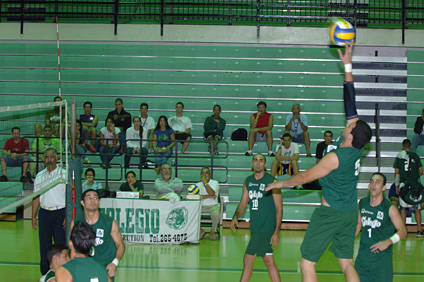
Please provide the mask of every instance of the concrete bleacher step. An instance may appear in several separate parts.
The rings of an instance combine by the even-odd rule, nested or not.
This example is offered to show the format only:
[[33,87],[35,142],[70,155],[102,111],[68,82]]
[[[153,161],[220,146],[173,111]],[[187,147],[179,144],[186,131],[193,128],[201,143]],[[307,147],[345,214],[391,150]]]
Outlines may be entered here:
[[[14,203],[15,202],[21,197],[23,196],[23,183],[19,182],[14,182],[10,181],[8,182],[0,182],[0,207],[2,208]],[[8,213],[15,213],[17,210],[17,208],[13,208],[5,212]]]

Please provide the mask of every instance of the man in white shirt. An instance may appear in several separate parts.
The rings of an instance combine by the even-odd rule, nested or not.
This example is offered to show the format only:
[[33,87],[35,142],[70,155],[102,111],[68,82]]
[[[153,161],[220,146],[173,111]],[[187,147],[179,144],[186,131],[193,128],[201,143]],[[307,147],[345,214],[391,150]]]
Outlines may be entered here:
[[[56,186],[45,193],[33,199],[32,206],[32,225],[34,230],[39,230],[40,254],[40,269],[43,276],[49,271],[49,263],[47,257],[48,250],[52,244],[53,237],[55,244],[65,244],[65,232],[64,228],[65,218],[65,201],[66,183],[58,183]],[[46,168],[38,173],[34,182],[34,193],[44,188],[50,184],[61,179],[66,180],[67,179],[66,170],[58,166],[57,165],[57,151],[53,148],[48,148],[44,153],[44,160]],[[38,214],[38,224],[37,221],[37,212]],[[39,211],[37,210],[41,207]]]
[[[219,198],[219,188],[220,190],[219,182],[211,179],[210,169],[207,167],[203,167],[201,171],[201,181],[196,184],[199,188],[199,192],[202,197],[202,213],[209,213],[211,217],[212,223],[212,228],[210,234],[210,240],[216,240],[216,233],[218,224],[220,220],[220,204],[218,200]],[[201,227],[200,232],[200,239],[202,239],[205,234],[205,232]]]
[[[143,132],[145,131],[147,132],[147,136],[149,139],[153,139],[152,135],[154,130],[156,126],[155,121],[153,117],[147,115],[148,109],[148,104],[143,102],[140,106],[140,110],[141,116],[140,115],[141,121],[141,125],[143,128]],[[148,148],[150,152],[153,152],[153,142],[149,142],[149,146]]]
[[[298,161],[299,157],[299,147],[297,143],[293,142],[290,133],[284,133],[279,145],[278,150],[271,168],[271,175],[275,177],[277,174],[280,175],[288,174],[289,175],[295,175],[299,173]],[[296,188],[302,189],[301,184]]]
[[174,177],[172,177],[172,168],[169,164],[165,163],[166,164],[163,164],[160,171],[161,175],[161,178],[157,178],[154,183],[154,189],[156,193],[156,198],[159,199],[165,197],[167,197],[168,194],[173,193],[177,194],[178,196],[180,195],[183,188],[183,183],[181,179]]
[[189,141],[191,140],[191,136],[190,131],[191,133],[192,124],[190,118],[183,116],[184,105],[181,101],[176,104],[176,116],[170,117],[168,121],[169,122],[169,126],[174,130],[175,134],[175,139],[177,140],[184,141],[186,142],[181,142],[183,145],[182,149],[180,154],[184,154],[189,144],[188,140]]

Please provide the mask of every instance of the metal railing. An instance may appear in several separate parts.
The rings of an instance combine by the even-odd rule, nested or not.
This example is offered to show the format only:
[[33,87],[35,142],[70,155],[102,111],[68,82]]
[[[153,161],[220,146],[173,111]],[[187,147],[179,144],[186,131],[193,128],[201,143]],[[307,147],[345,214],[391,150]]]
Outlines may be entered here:
[[260,26],[325,26],[329,17],[338,16],[348,19],[356,27],[398,28],[402,30],[403,40],[406,28],[424,28],[424,4],[422,0],[388,0],[372,2],[368,0],[212,0],[208,1],[165,0],[34,0],[2,0],[0,4],[0,17],[2,22],[21,22],[21,33],[24,33],[24,22],[54,22],[57,16],[61,22],[96,23],[109,23],[114,24],[114,34],[118,34],[118,24],[137,23],[152,23],[161,25],[161,36],[164,24],[203,24],[226,25],[257,25],[257,36],[260,36]]

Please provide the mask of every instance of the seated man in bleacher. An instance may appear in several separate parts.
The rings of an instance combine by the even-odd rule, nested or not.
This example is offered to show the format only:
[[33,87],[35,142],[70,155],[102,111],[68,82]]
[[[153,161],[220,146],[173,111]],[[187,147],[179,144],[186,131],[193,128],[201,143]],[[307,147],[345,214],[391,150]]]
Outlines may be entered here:
[[[204,167],[201,171],[201,181],[196,184],[199,188],[202,199],[202,213],[209,213],[211,217],[212,223],[212,228],[209,236],[210,240],[216,240],[216,233],[217,229],[220,219],[220,204],[218,201],[219,195],[219,191],[220,187],[218,181],[211,179],[210,169],[208,167]],[[202,239],[205,234],[205,232],[201,227],[200,232],[200,239]]]
[[327,147],[327,146],[332,144],[333,136],[333,135],[332,131],[327,130],[324,134],[324,141],[321,142],[317,145],[316,150],[316,163],[317,163],[322,159],[323,155],[324,152]]
[[210,116],[205,119],[204,126],[204,140],[211,141],[215,141],[215,142],[210,142],[209,145],[209,153],[213,152],[212,151],[212,143],[213,143],[213,150],[214,154],[218,154],[218,141],[222,140],[224,130],[225,130],[226,123],[225,119],[221,118],[220,116],[221,110],[221,106],[216,104],[213,108],[213,115]]
[[14,167],[22,167],[22,175],[20,179],[21,182],[26,182],[30,179],[25,175],[28,169],[29,161],[28,154],[29,148],[29,144],[28,140],[20,137],[20,128],[15,126],[12,130],[12,134],[13,138],[8,139],[5,144],[3,149],[3,153],[1,157],[1,167],[3,175],[0,177],[0,181],[3,182],[8,181],[7,174],[7,166]]
[[307,157],[311,157],[310,150],[310,142],[309,133],[307,132],[308,128],[308,121],[306,115],[300,113],[301,109],[299,104],[294,104],[292,107],[292,114],[289,114],[286,119],[286,123],[285,128],[287,133],[288,131],[292,137],[293,142],[305,144],[305,146],[307,153]]
[[[98,116],[91,113],[92,109],[92,104],[89,100],[84,103],[84,114],[77,117],[77,121],[78,120],[81,122],[82,126],[81,134],[84,140],[82,144],[79,145],[84,146],[85,146],[87,150],[91,151],[92,153],[96,153],[96,148],[95,150],[94,145],[96,141],[97,135],[97,131],[96,127],[98,123]],[[84,138],[88,138],[85,141]]]
[[130,113],[124,110],[123,106],[124,106],[123,100],[121,98],[117,98],[115,101],[115,105],[116,109],[112,111],[109,112],[107,118],[112,118],[115,127],[120,129],[120,133],[119,138],[120,144],[126,144],[126,130],[131,127],[132,118]]
[[253,114],[250,119],[250,130],[249,134],[248,141],[249,150],[244,154],[247,156],[252,156],[252,149],[255,142],[266,141],[268,149],[268,156],[276,156],[272,151],[272,145],[273,141],[272,130],[274,124],[273,119],[273,115],[266,111],[268,105],[264,101],[260,101],[257,105],[257,113]]
[[[140,113],[141,113],[140,117],[141,121],[141,125],[143,129],[143,131],[147,132],[147,135],[146,135],[148,139],[153,139],[153,131],[155,130],[156,126],[156,125],[155,121],[153,117],[149,115],[147,115],[148,111],[148,107],[149,107],[147,103],[142,103],[140,106]],[[148,148],[151,153],[154,153],[153,146],[153,142],[147,142],[149,143]]]
[[178,195],[180,195],[183,188],[183,183],[181,179],[174,177],[172,177],[172,166],[167,163],[163,164],[162,165],[160,171],[161,177],[156,179],[154,185],[154,189],[156,193],[156,199],[165,198],[171,193],[174,193]]
[[[31,156],[30,171],[31,175],[34,176],[36,171],[36,161],[38,157],[39,163],[39,169],[44,168],[44,153],[46,149],[50,148],[54,148],[58,152],[60,152],[60,139],[52,136],[52,128],[49,124],[44,127],[43,134],[38,140],[36,138],[34,141],[31,148],[32,158]],[[58,155],[59,160],[61,155]],[[37,142],[39,143],[37,147]]]
[[[299,173],[298,161],[299,157],[299,145],[292,141],[292,139],[289,133],[284,133],[279,145],[276,155],[271,168],[271,174],[274,178],[278,173],[278,176],[287,174],[291,176]],[[300,185],[295,188],[299,189],[303,189],[301,185]]]
[[[176,140],[185,141],[190,141],[192,136],[190,133],[191,131],[192,125],[191,121],[189,117],[183,116],[184,105],[181,101],[176,104],[176,116],[170,117],[169,120],[169,126],[174,130],[175,134],[175,138]],[[189,142],[180,142],[183,143],[183,146],[180,154],[184,154],[189,144]]]

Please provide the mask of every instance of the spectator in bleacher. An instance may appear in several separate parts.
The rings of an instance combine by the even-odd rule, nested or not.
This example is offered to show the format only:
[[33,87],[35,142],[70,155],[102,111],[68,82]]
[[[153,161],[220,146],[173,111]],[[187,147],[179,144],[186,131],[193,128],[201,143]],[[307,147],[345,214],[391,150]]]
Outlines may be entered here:
[[312,157],[310,153],[310,140],[308,131],[308,121],[306,115],[300,113],[301,109],[299,104],[294,104],[292,107],[292,114],[289,114],[286,119],[286,123],[285,128],[287,133],[288,131],[292,137],[292,141],[297,143],[301,143],[305,145],[306,150],[307,154],[307,157]]
[[144,186],[140,181],[136,179],[136,175],[134,171],[130,171],[126,173],[126,178],[127,182],[121,184],[120,187],[119,191],[135,192],[139,192],[139,197],[142,198],[144,193]]
[[[211,217],[212,224],[212,228],[210,232],[209,240],[216,240],[216,233],[217,229],[220,219],[220,204],[218,200],[219,198],[219,191],[220,189],[219,182],[211,179],[210,169],[208,167],[204,167],[201,171],[201,181],[196,184],[199,188],[199,193],[202,198],[202,213],[209,213]],[[201,228],[200,231],[200,239],[202,239],[206,232]]]
[[[420,178],[423,174],[423,169],[421,161],[419,156],[411,151],[411,142],[408,138],[402,141],[402,150],[397,156],[394,163],[393,167],[395,170],[395,175],[396,193],[399,194],[401,189],[407,189],[403,187],[405,187],[408,182],[413,184],[420,182]],[[418,204],[416,205],[411,205],[407,203],[399,196],[399,202],[401,209],[401,215],[404,223],[406,223],[406,214],[407,210],[415,213],[415,217],[417,224],[417,237],[424,237],[424,232],[421,225],[421,212],[422,206]]]
[[[60,116],[60,107],[55,105],[54,109],[47,111],[45,115],[45,125],[50,125],[52,129],[52,135],[55,136],[59,136],[60,132],[59,130],[62,129],[62,136],[64,136],[65,120],[66,113],[64,108],[62,106],[62,119]],[[38,123],[35,126],[35,133],[37,137],[40,137],[42,133],[42,124]],[[54,99],[54,102],[60,102],[61,98],[57,95]]]
[[411,152],[416,153],[416,152],[418,145],[424,145],[424,109],[423,107],[422,114],[420,117],[417,117],[414,128],[414,133],[415,133],[412,140],[412,147]]
[[103,188],[101,183],[99,182],[95,182],[95,170],[91,168],[87,168],[85,172],[85,180],[82,184],[82,192],[83,192],[90,189],[94,190],[98,190]]
[[[279,145],[276,155],[271,168],[271,174],[274,178],[277,175],[282,175],[286,174],[291,175],[295,175],[299,173],[298,161],[299,157],[299,147],[297,143],[293,142],[290,133],[284,133]],[[295,188],[300,189],[304,188],[300,185]]]
[[[220,116],[221,110],[221,106],[216,104],[213,108],[213,115],[207,117],[204,123],[204,140],[210,141],[208,150],[210,154],[211,150],[212,152],[212,143],[213,145],[213,150],[214,154],[218,154],[218,142],[222,139],[224,130],[225,130],[226,123],[225,119],[221,118]],[[213,141],[215,142],[210,142]]]
[[[36,139],[34,141],[32,145],[31,150],[32,155],[30,165],[30,172],[33,177],[36,171],[36,163],[38,158],[39,164],[39,169],[44,169],[44,152],[49,148],[54,148],[58,152],[60,152],[60,139],[52,135],[52,127],[49,125],[45,125],[43,131],[43,135]],[[60,155],[58,157],[60,160]]]
[[101,167],[105,169],[106,167],[110,168],[110,162],[117,153],[119,153],[120,148],[120,144],[119,137],[121,132],[119,128],[114,126],[113,118],[109,117],[105,120],[105,125],[100,131],[100,155],[102,163]]
[[[153,132],[156,126],[155,121],[153,117],[147,115],[148,111],[148,104],[143,102],[140,106],[140,110],[141,114],[140,119],[141,117],[141,125],[143,129],[143,131],[147,131],[146,132],[148,139],[153,139]],[[149,144],[148,148],[151,153],[153,153],[153,142],[148,142]]]
[[136,155],[140,155],[141,159],[141,166],[144,166],[148,153],[147,145],[147,141],[141,141],[141,139],[147,139],[148,130],[143,128],[141,125],[141,118],[137,116],[133,118],[133,122],[134,126],[127,129],[127,135],[126,137],[127,141],[126,145],[125,164],[125,168],[129,168],[130,161],[132,156]]
[[69,255],[68,253],[69,249],[66,245],[60,244],[54,244],[48,249],[47,256],[48,262],[50,263],[51,267],[49,271],[43,276],[40,278],[40,282],[56,282],[55,275],[55,271],[62,265],[68,262],[69,260]]
[[126,142],[126,130],[131,127],[131,114],[125,111],[123,107],[124,105],[123,101],[120,97],[115,100],[115,105],[116,109],[108,113],[108,118],[112,118],[115,127],[119,128],[120,132],[119,138],[120,142],[123,146]]
[[175,139],[178,140],[182,141],[183,146],[180,154],[184,154],[188,146],[192,136],[190,133],[191,131],[192,125],[191,121],[189,117],[183,116],[184,105],[181,101],[176,104],[176,116],[173,116],[169,118],[169,126],[174,130],[175,134]]
[[266,111],[268,105],[264,101],[260,101],[257,105],[257,113],[253,114],[250,118],[250,130],[248,140],[248,144],[249,150],[244,154],[247,156],[252,156],[252,149],[255,142],[266,141],[268,149],[268,156],[276,156],[272,151],[273,138],[272,133],[272,129],[274,124],[274,120],[273,115]]
[[91,113],[92,109],[92,104],[89,100],[84,103],[84,115],[78,115],[77,120],[81,122],[82,127],[81,134],[82,137],[86,138],[81,145],[86,147],[87,149],[93,153],[96,153],[96,149],[94,147],[95,141],[96,143],[97,133],[97,129],[96,129],[98,122],[98,116]]
[[156,159],[155,162],[155,168],[157,175],[160,172],[162,164],[167,162],[172,153],[172,149],[175,145],[175,134],[173,129],[169,125],[166,116],[160,116],[156,128],[153,133],[153,139],[157,141],[153,141],[153,147],[155,154]]
[[332,144],[333,136],[333,135],[332,131],[327,130],[324,134],[324,141],[320,142],[317,146],[316,149],[316,163],[317,163],[322,159],[324,151],[327,147],[327,146]]
[[25,183],[30,180],[32,181],[30,176],[27,172],[29,164],[29,159],[28,155],[29,149],[29,143],[27,139],[20,137],[20,127],[12,127],[12,134],[13,138],[8,139],[4,145],[2,154],[1,159],[1,167],[3,175],[0,178],[0,182],[8,181],[7,174],[7,167],[22,167],[22,175],[20,181]]
[[168,163],[164,163],[161,167],[160,173],[161,177],[156,179],[154,185],[154,189],[156,193],[156,198],[159,199],[165,197],[167,197],[168,194],[173,193],[180,195],[183,188],[183,183],[181,179],[174,177],[172,177],[172,167]]
[[[82,124],[80,120],[76,120],[75,126],[76,124],[76,149],[77,157],[86,162],[88,166],[90,165],[91,161],[86,157],[87,147],[83,145],[83,142],[88,140],[82,137]],[[73,142],[71,137],[71,144]]]

